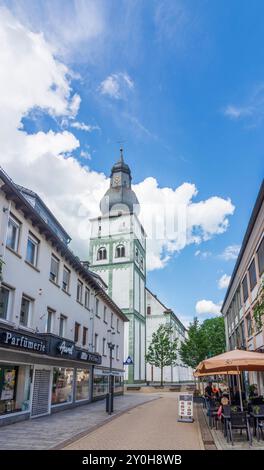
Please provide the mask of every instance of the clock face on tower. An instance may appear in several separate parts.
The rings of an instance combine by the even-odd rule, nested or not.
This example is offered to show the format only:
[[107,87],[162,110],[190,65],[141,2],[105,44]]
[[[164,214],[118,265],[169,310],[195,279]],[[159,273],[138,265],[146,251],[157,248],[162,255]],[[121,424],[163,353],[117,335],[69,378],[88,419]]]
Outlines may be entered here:
[[117,186],[119,184],[121,180],[120,176],[116,175],[114,178],[114,182]]

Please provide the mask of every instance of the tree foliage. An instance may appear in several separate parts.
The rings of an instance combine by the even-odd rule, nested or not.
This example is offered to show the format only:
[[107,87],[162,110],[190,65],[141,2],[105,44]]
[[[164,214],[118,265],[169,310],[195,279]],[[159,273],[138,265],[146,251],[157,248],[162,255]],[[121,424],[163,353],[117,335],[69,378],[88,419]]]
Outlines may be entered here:
[[226,344],[225,341],[225,330],[223,317],[215,317],[217,318],[206,319],[201,325],[196,317],[190,325],[188,331],[188,336],[181,345],[179,350],[182,361],[189,366],[195,369],[199,363],[206,358],[214,356],[225,351]]
[[253,309],[253,316],[255,321],[256,331],[257,332],[262,329],[262,324],[264,312],[264,280],[263,280],[260,286],[258,294],[258,298],[256,303]]
[[152,336],[152,340],[148,348],[146,356],[146,362],[152,365],[161,369],[161,387],[163,384],[163,368],[166,366],[171,366],[175,365],[177,357],[177,352],[178,340],[174,336],[174,329],[169,325],[160,325],[156,332],[154,332]]

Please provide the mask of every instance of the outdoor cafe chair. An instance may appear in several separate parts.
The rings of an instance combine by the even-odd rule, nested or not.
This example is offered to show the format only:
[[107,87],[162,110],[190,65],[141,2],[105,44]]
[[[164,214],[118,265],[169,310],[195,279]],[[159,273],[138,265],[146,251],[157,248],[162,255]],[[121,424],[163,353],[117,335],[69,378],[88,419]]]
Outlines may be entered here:
[[257,438],[259,442],[260,436],[260,432],[262,436],[263,439],[264,416],[264,404],[260,404],[262,405],[254,405],[252,406],[251,417],[253,418],[254,422],[254,435],[257,435]]
[[207,411],[207,415],[209,418],[209,425],[210,427],[214,427],[215,426],[217,430],[217,422],[218,418],[217,413],[219,406],[219,402],[218,402],[213,399],[212,399],[208,401],[207,406],[208,404]]
[[232,412],[232,410],[231,409],[230,418],[228,421],[228,426],[229,434],[231,439],[232,445],[234,445],[233,434],[233,430],[240,430],[241,435],[243,430],[246,430],[247,435],[247,439],[249,440],[250,445],[252,445],[252,437],[247,414],[248,413],[239,411],[240,412]]

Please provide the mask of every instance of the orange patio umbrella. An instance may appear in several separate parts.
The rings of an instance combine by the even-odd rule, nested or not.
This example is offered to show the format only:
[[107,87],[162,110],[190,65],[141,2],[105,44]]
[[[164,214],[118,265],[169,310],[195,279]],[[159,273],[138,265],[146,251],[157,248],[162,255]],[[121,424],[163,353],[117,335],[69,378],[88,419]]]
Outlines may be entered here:
[[203,373],[215,373],[226,372],[230,372],[234,370],[241,372],[242,371],[264,371],[264,354],[256,352],[243,350],[235,349],[204,360],[200,362],[196,369],[196,372]]
[[[250,351],[235,349],[236,350],[229,351],[210,358],[200,362],[196,369],[195,373],[204,374],[220,374],[224,372],[231,374],[235,369],[239,373],[242,371],[264,371],[264,354]],[[240,377],[239,379],[239,384],[240,402],[241,408],[243,411],[243,404],[242,399]]]
[[193,374],[193,376],[198,378],[200,377],[209,376],[213,376],[218,375],[216,376],[223,375],[239,375],[240,372],[236,370],[228,371],[219,371],[215,373],[209,372],[199,372],[196,370]]

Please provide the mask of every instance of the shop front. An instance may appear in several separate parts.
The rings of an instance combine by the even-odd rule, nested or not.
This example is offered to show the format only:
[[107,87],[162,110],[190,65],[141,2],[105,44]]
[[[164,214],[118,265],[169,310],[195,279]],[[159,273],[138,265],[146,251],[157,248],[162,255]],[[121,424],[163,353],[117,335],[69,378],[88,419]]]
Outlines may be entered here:
[[41,334],[35,335],[19,330],[12,330],[5,327],[0,327],[0,426],[5,424],[23,419],[46,415],[60,410],[90,402],[92,398],[92,365],[101,363],[101,356],[79,348],[72,342],[51,334]]
[[[105,397],[108,392],[109,388],[109,377],[110,373],[109,369],[104,368],[100,368],[94,367],[93,378],[93,393],[92,397],[94,401]],[[124,393],[124,371],[112,370],[111,374],[114,378],[114,394],[119,395]]]

